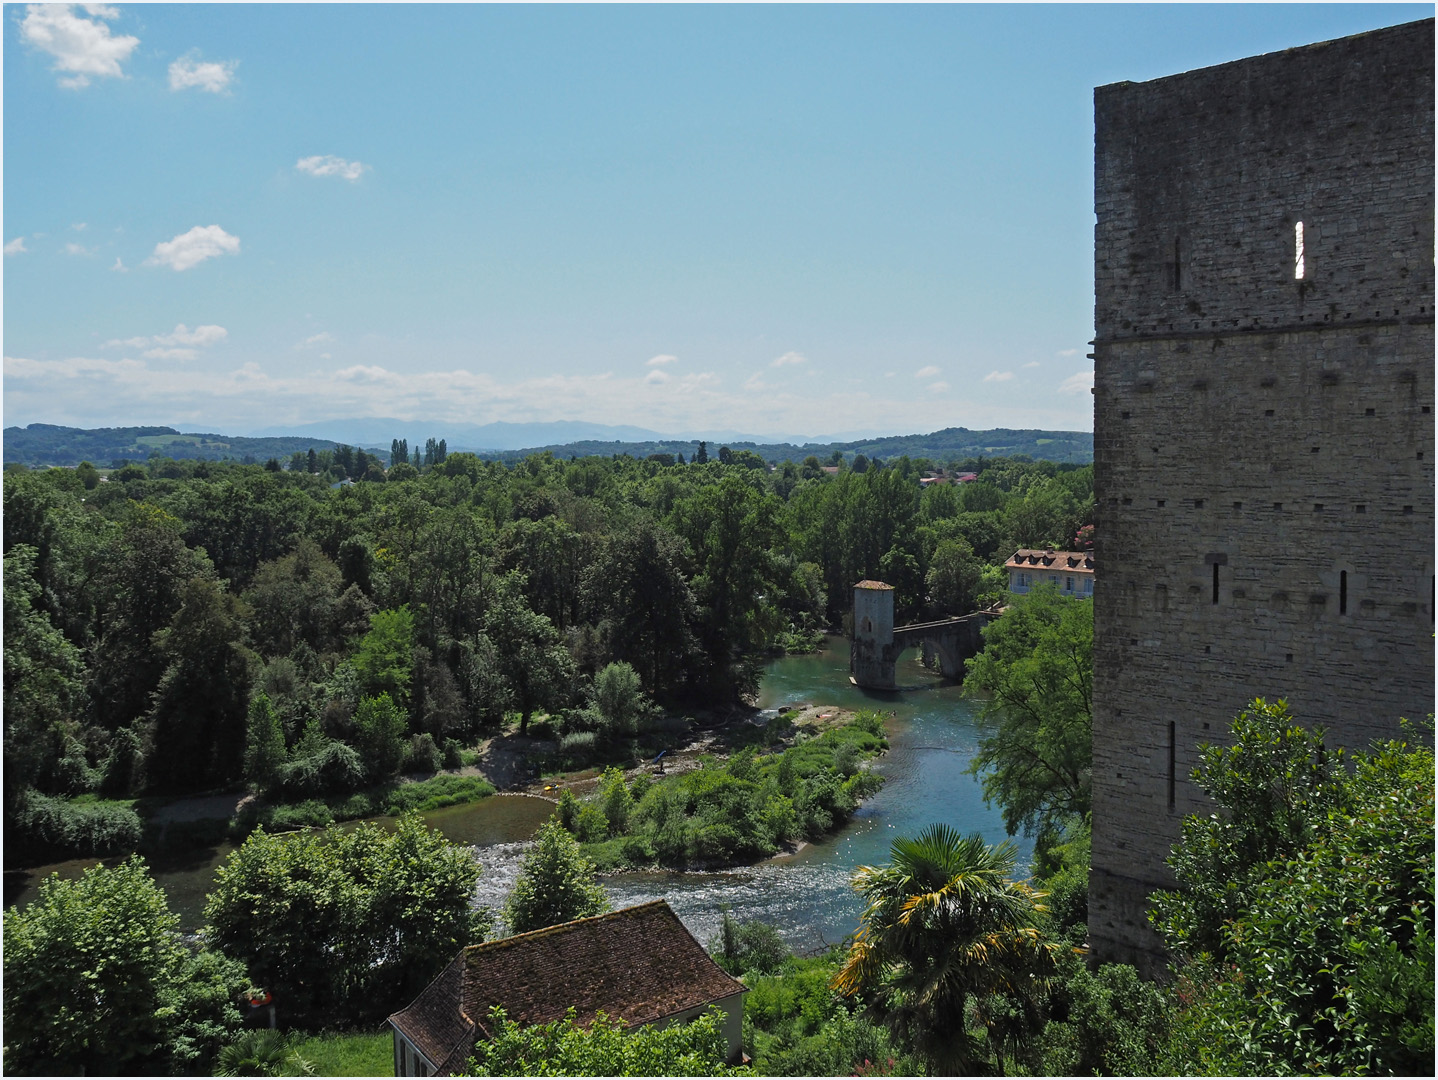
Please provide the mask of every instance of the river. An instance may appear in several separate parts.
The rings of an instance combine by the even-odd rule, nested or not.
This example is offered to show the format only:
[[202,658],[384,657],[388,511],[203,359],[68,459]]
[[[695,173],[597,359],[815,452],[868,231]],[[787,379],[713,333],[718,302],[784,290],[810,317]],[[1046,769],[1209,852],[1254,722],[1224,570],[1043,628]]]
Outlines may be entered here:
[[[914,834],[932,822],[944,822],[966,833],[978,831],[990,845],[1006,839],[999,810],[985,806],[979,781],[965,772],[982,733],[974,706],[919,665],[913,650],[900,661],[898,677],[904,689],[886,694],[859,690],[848,683],[847,641],[833,637],[817,655],[779,658],[767,665],[758,700],[762,709],[812,702],[850,708],[875,707],[894,715],[889,725],[890,752],[873,765],[887,783],[836,837],[753,867],[715,873],[624,873],[603,879],[616,908],[663,897],[702,943],[715,936],[725,905],[740,919],[761,919],[776,926],[795,950],[809,951],[842,941],[856,927],[861,905],[848,883],[855,866],[886,862],[893,838]],[[453,840],[474,845],[484,865],[477,902],[498,909],[514,882],[524,842],[552,810],[552,803],[525,796],[500,796],[426,815],[426,819]],[[184,858],[154,864],[155,875],[187,930],[196,928],[216,869],[233,848],[222,844]],[[95,860],[78,860],[6,876],[6,903],[26,903],[37,883],[53,871],[72,878]],[[1033,844],[1019,837],[1019,872],[1026,874]]]

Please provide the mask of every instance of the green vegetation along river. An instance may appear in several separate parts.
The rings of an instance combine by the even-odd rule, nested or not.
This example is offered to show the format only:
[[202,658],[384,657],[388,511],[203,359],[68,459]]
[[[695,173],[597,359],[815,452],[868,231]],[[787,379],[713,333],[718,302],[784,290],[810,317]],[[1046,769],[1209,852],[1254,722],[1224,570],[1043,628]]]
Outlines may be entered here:
[[[912,651],[899,664],[901,692],[881,694],[857,690],[848,681],[846,640],[832,637],[818,654],[779,658],[768,665],[760,691],[760,707],[769,708],[813,702],[848,708],[880,708],[894,715],[889,727],[891,750],[873,766],[887,781],[838,836],[760,865],[716,873],[623,873],[604,880],[616,907],[664,896],[701,942],[715,934],[724,904],[740,919],[760,919],[777,925],[795,948],[805,950],[840,941],[856,927],[860,905],[847,886],[854,866],[886,861],[892,838],[914,834],[933,821],[944,821],[966,832],[979,831],[990,844],[1006,839],[998,810],[985,807],[979,782],[965,771],[982,733],[973,704],[961,698],[958,687],[941,683],[918,664]],[[526,796],[495,796],[476,803],[428,813],[424,818],[454,840],[476,846],[484,867],[478,901],[497,910],[515,882],[522,844],[554,808],[551,802]],[[234,848],[224,843],[181,859],[154,864],[155,875],[187,929],[195,929],[216,868]],[[7,876],[6,903],[27,902],[39,881],[53,871],[74,877],[95,860],[87,858]],[[1020,837],[1020,864],[1028,862],[1032,845]]]

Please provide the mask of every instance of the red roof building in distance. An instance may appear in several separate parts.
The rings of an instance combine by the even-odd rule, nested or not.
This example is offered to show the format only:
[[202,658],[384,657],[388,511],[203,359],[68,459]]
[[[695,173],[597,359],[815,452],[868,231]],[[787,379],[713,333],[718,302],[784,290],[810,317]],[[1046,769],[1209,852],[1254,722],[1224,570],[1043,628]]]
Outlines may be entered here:
[[1038,584],[1053,584],[1063,595],[1092,598],[1095,578],[1094,555],[1092,551],[1059,551],[1052,549],[1018,549],[1004,565],[1009,575],[1009,592],[1022,595]]
[[465,1069],[478,1041],[490,1038],[491,1009],[504,1008],[507,1018],[527,1027],[560,1019],[573,1007],[578,1025],[589,1026],[600,1012],[634,1026],[685,1023],[715,1005],[725,1014],[722,1029],[728,1041],[730,1061],[740,1061],[743,984],[720,969],[663,899],[608,913],[468,947],[405,1009],[389,1017],[394,1039],[396,1076],[455,1075]]

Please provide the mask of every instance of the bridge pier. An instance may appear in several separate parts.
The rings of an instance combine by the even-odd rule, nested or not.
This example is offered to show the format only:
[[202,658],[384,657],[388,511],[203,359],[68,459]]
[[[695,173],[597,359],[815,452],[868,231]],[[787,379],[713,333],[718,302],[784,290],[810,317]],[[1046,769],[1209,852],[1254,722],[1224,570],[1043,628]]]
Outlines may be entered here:
[[865,580],[855,585],[850,670],[854,683],[862,688],[888,690],[896,689],[895,664],[905,650],[916,645],[922,647],[926,664],[936,657],[942,677],[955,681],[962,680],[965,661],[983,650],[981,630],[993,616],[990,612],[977,612],[971,615],[896,628],[893,624],[893,587],[879,581]]

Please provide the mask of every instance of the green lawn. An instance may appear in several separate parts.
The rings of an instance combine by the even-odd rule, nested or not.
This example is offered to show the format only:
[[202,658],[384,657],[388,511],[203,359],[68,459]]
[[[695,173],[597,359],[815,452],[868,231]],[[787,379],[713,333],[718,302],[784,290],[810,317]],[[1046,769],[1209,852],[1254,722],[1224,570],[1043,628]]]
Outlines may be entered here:
[[327,1033],[309,1037],[297,1043],[295,1048],[298,1054],[314,1065],[316,1076],[393,1076],[393,1042],[388,1026],[381,1032],[372,1034],[361,1033],[355,1034]]

